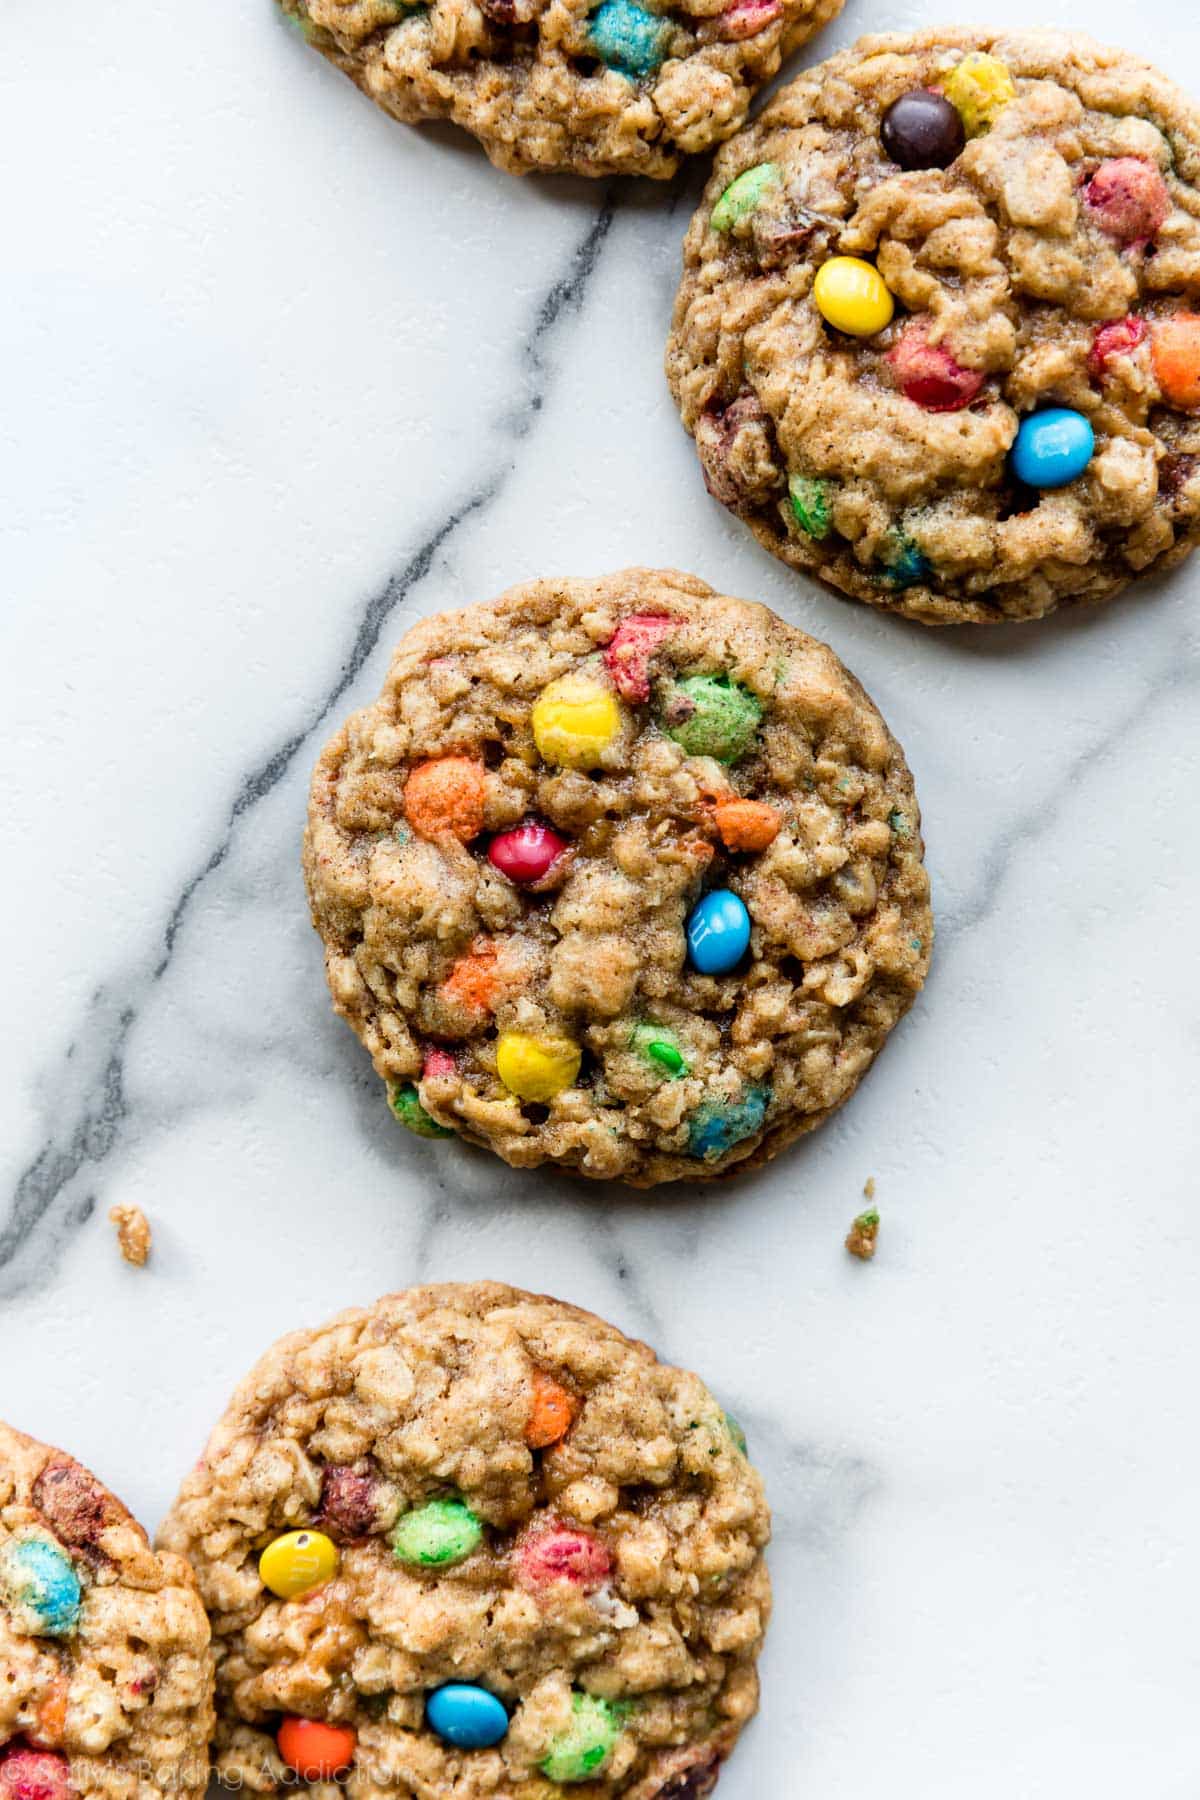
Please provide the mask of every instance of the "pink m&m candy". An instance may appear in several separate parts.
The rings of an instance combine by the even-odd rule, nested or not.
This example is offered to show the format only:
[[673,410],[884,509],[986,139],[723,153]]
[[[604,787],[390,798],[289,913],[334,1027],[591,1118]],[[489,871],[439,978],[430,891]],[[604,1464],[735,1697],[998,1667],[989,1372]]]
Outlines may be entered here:
[[534,821],[527,821],[521,825],[494,838],[487,849],[488,859],[499,872],[518,885],[528,885],[540,881],[568,847],[568,842],[544,824]]
[[781,0],[735,0],[735,3],[725,8],[719,16],[719,36],[726,41],[742,41],[758,34],[782,14],[783,9]]
[[619,694],[630,703],[644,703],[649,699],[650,691],[649,665],[652,657],[665,638],[676,629],[676,619],[666,615],[633,615],[624,618],[604,651],[605,666]]
[[4,1800],[68,1800],[71,1791],[68,1760],[57,1753],[35,1750],[17,1745],[0,1752],[0,1797]]
[[432,1048],[425,1053],[422,1072],[423,1078],[437,1078],[453,1075],[456,1071],[456,1064],[453,1056],[448,1052],[439,1048]]
[[1150,162],[1137,157],[1118,157],[1101,163],[1083,189],[1083,198],[1095,222],[1105,234],[1125,245],[1148,241],[1154,237],[1166,219],[1171,207],[1170,196],[1159,170]]
[[604,1544],[591,1534],[556,1522],[529,1532],[519,1542],[515,1550],[517,1580],[526,1588],[536,1590],[564,1581],[587,1592],[598,1588],[610,1577],[613,1567],[612,1557]]

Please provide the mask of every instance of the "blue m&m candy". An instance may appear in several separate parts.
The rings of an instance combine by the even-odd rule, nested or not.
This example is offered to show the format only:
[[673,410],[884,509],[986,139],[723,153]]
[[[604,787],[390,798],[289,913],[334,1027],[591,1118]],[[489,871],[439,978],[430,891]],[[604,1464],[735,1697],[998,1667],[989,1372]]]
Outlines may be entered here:
[[58,1546],[42,1538],[30,1537],[9,1543],[0,1564],[0,1587],[14,1622],[26,1635],[60,1637],[70,1634],[77,1624],[81,1609],[81,1583],[70,1559]]
[[738,895],[727,889],[716,889],[704,896],[691,911],[686,926],[689,959],[693,968],[703,975],[725,974],[736,967],[746,953],[750,938],[750,919],[745,905]]
[[440,1739],[460,1749],[480,1749],[493,1746],[505,1737],[510,1726],[507,1711],[499,1699],[484,1688],[472,1684],[454,1683],[438,1689],[426,1701],[426,1722]]
[[589,19],[588,32],[591,47],[605,64],[631,79],[646,78],[655,73],[664,60],[673,30],[672,22],[629,0],[605,0]]
[[738,1143],[759,1131],[764,1123],[770,1093],[769,1089],[757,1086],[749,1089],[738,1101],[706,1101],[697,1110],[690,1121],[688,1131],[688,1151],[692,1156],[709,1161],[717,1161]]
[[882,578],[886,584],[897,591],[926,581],[932,573],[932,567],[928,559],[910,539],[900,538],[887,547],[882,570]]
[[1084,472],[1094,453],[1095,441],[1092,425],[1083,414],[1067,408],[1049,408],[1031,414],[1022,421],[1010,456],[1012,471],[1018,480],[1032,488],[1060,488],[1075,480]]

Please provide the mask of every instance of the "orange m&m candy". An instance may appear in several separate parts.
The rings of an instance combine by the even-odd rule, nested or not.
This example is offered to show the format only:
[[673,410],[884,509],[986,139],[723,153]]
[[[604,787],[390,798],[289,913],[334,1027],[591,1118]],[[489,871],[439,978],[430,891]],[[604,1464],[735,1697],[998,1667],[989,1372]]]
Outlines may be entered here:
[[474,941],[469,951],[456,961],[442,985],[441,992],[444,997],[472,1011],[484,1012],[492,1009],[501,982],[497,968],[498,950],[495,941],[481,934]]
[[768,803],[738,798],[717,800],[714,809],[714,815],[719,835],[728,849],[736,851],[760,851],[766,849],[779,833],[781,822],[777,810]]
[[535,1369],[533,1376],[532,1409],[525,1428],[525,1443],[531,1449],[547,1448],[561,1441],[566,1435],[575,1419],[577,1407],[573,1396],[555,1380],[540,1369]]
[[482,762],[464,756],[448,756],[419,763],[409,774],[404,791],[404,809],[407,820],[421,836],[432,839],[448,835],[465,842],[481,834],[484,822],[485,772]]
[[54,1678],[47,1693],[38,1710],[36,1733],[29,1733],[29,1741],[39,1748],[52,1748],[61,1742],[65,1730],[68,1701],[68,1683],[61,1674]]
[[1184,410],[1200,408],[1200,315],[1179,313],[1156,324],[1153,329],[1151,346],[1154,371],[1164,399],[1174,407]]
[[356,1733],[352,1728],[333,1726],[321,1721],[292,1716],[285,1719],[279,1728],[276,1741],[280,1756],[303,1780],[310,1782],[330,1779],[347,1772],[353,1763],[356,1745]]

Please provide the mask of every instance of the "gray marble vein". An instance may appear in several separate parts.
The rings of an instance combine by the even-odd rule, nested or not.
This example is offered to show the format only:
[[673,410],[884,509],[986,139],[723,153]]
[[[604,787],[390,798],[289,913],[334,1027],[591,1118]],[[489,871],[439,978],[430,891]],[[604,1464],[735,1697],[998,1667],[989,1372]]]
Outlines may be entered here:
[[[235,794],[222,835],[174,900],[161,935],[161,951],[143,975],[95,993],[83,1033],[100,1065],[98,1078],[84,1084],[77,1116],[64,1126],[57,1123],[16,1182],[0,1237],[0,1297],[17,1291],[32,1276],[22,1273],[21,1256],[81,1171],[101,1165],[117,1143],[128,1116],[122,1076],[125,1047],[148,991],[168,973],[176,945],[200,890],[231,853],[244,820],[290,774],[300,753],[310,747],[375,651],[383,632],[428,577],[441,550],[494,501],[512,467],[508,459],[481,474],[466,500],[457,504],[433,527],[407,561],[363,607],[350,649],[334,680],[303,721],[262,764],[248,773]],[[504,419],[506,434],[518,444],[534,429],[552,374],[544,352],[563,319],[578,316],[613,223],[615,202],[610,195],[571,255],[569,265],[540,300],[533,325],[518,346],[519,394]],[[64,1238],[61,1226],[52,1239],[52,1253],[37,1260],[38,1279],[47,1280],[54,1273],[54,1251]],[[75,1222],[84,1223],[92,1210],[89,1206],[74,1208]],[[59,1078],[48,1077],[46,1085],[67,1086],[65,1069]],[[75,1059],[75,1042],[66,1057]]]

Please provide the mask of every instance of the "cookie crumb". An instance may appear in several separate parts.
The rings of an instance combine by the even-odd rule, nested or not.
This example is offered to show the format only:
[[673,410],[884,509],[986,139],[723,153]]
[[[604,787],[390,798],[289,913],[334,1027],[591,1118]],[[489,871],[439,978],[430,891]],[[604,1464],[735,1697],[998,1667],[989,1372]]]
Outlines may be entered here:
[[[878,1210],[871,1208],[856,1217],[845,1240],[845,1248],[852,1255],[863,1261],[871,1260],[875,1257],[880,1220]],[[873,1183],[869,1183],[867,1187],[873,1187]]]
[[109,1221],[116,1227],[120,1252],[125,1261],[134,1266],[141,1267],[145,1265],[149,1257],[152,1244],[152,1235],[149,1223],[140,1208],[130,1205],[113,1205],[108,1214]]
[[875,1178],[871,1175],[867,1180],[864,1186],[863,1193],[863,1197],[870,1202],[874,1201],[876,1193],[876,1183]]

